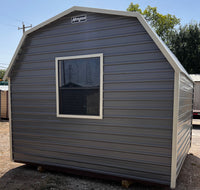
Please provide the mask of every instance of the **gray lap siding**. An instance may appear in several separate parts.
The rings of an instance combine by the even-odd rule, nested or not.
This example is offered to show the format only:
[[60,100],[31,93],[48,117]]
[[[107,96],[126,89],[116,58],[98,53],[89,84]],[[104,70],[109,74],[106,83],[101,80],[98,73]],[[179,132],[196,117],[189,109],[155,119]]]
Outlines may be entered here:
[[[82,15],[81,11],[66,16],[29,35],[22,48],[23,56],[19,56],[11,76],[12,100],[13,148],[14,160],[27,162],[31,160],[33,163],[54,165],[68,168],[72,168],[119,176],[156,182],[170,185],[171,165],[172,130],[174,76],[173,69],[136,18],[132,18],[91,13],[83,13],[88,15],[87,22],[72,25],[70,21],[72,15]],[[56,111],[55,61],[55,57],[102,53],[104,57],[103,120],[85,119],[56,118]]]

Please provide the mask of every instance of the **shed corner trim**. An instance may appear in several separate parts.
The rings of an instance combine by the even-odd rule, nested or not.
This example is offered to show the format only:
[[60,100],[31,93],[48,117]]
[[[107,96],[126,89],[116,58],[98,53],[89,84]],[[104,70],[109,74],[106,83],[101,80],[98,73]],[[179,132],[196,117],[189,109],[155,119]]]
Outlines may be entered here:
[[176,176],[177,164],[177,129],[178,121],[179,103],[179,87],[180,77],[180,73],[174,72],[174,93],[173,110],[173,120],[172,137],[172,149],[171,166],[171,179],[170,186],[173,190],[176,186],[176,182],[177,174]]
[[9,77],[8,80],[8,89],[9,87],[8,92],[8,104],[9,106],[8,110],[9,114],[8,112],[9,116],[9,131],[10,143],[9,141],[10,145],[10,160],[13,161],[14,161],[13,155],[12,142],[12,124],[11,109],[11,82]]

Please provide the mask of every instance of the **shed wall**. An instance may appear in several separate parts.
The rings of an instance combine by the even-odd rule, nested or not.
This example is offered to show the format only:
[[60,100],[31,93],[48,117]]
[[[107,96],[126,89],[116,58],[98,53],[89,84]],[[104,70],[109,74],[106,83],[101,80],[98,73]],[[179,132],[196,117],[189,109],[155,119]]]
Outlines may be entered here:
[[196,81],[194,84],[194,102],[193,109],[196,110],[200,110],[200,82]]
[[[84,14],[80,12],[74,12],[39,30],[29,35],[25,42],[20,56],[11,75],[12,101],[13,150],[14,160],[42,164],[54,165],[68,168],[72,168],[149,181],[166,184],[170,184],[171,160],[172,134],[173,96],[174,72],[172,68],[145,30],[136,18],[125,17],[91,13],[87,13],[87,22],[76,24],[71,24],[71,16]],[[103,120],[56,118],[56,97],[55,74],[55,57],[90,54],[103,53],[104,57],[104,75]]]
[[1,104],[0,109],[1,107],[0,112],[1,118],[7,119],[8,117],[8,91],[0,91],[1,93],[1,94],[0,98],[1,96],[0,100]]
[[179,111],[177,133],[178,134],[177,139],[177,177],[181,169],[181,167],[188,152],[191,145],[192,131],[192,127],[193,99],[193,83],[184,75],[186,74],[181,73],[180,75],[179,92],[180,96],[179,97]]

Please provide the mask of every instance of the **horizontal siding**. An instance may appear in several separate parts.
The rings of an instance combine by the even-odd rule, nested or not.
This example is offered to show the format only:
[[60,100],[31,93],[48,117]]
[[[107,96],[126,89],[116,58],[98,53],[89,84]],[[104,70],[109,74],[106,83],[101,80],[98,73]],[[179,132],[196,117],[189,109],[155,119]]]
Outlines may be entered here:
[[[59,166],[69,168],[73,168],[118,176],[155,182],[166,184],[170,184],[172,122],[173,96],[173,70],[158,48],[136,18],[124,17],[91,13],[87,13],[88,17],[87,22],[79,24],[70,24],[71,15],[83,14],[79,12],[64,17],[53,23],[29,35],[25,42],[11,78],[12,88],[12,111],[14,160]],[[89,54],[104,53],[104,65],[103,120],[56,118],[55,57]]]
[[[88,46],[91,50],[93,47],[98,48],[103,48],[107,46],[111,47],[115,47],[117,52],[118,49],[121,50],[123,46],[129,46],[133,48],[135,48],[134,47],[138,49],[138,51],[148,49],[150,45],[152,48],[157,49],[155,45],[151,40],[146,40],[144,41],[145,36],[143,35],[137,35],[137,40],[132,38],[134,37],[132,36],[136,36],[136,34],[132,33],[128,34],[122,34],[114,36],[109,33],[112,31],[108,31],[107,37],[98,38],[87,40],[89,39],[86,39],[82,41],[77,41],[69,38],[70,41],[66,43],[56,43],[54,44],[42,46],[35,46],[31,48],[31,45],[29,49],[25,51],[25,55],[34,56],[34,55],[43,54],[49,53],[49,51],[55,52],[66,51],[71,51],[79,49],[79,51],[81,50],[88,49]],[[116,38],[120,41],[114,43],[112,43]],[[66,48],[66,44],[70,47]],[[38,52],[38,48],[42,50]],[[141,40],[143,40],[142,44]],[[109,54],[109,50],[108,48],[108,52]]]
[[195,80],[194,89],[194,104],[193,109],[196,110],[200,110],[200,103],[199,99],[200,95],[200,82],[196,81]]
[[192,125],[192,120],[193,100],[193,84],[185,75],[181,73],[180,76],[179,90],[180,89],[179,95],[180,93],[179,102],[179,111],[178,122],[178,126],[177,148],[177,177],[181,169],[181,167],[188,152],[191,145]]

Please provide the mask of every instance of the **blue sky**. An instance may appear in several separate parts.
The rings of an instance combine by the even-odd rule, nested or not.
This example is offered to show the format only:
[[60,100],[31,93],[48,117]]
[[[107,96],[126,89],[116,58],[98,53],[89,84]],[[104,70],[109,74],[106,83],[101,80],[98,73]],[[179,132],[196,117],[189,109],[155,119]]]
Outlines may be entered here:
[[5,0],[0,0],[1,4],[0,5],[0,69],[7,67],[22,36],[22,30],[18,30],[18,27],[21,27],[22,20],[27,25],[31,24],[34,26],[48,19],[73,6],[84,6],[88,7],[109,9],[120,10],[125,11],[131,2],[135,4],[138,3],[143,10],[148,5],[152,6],[152,7],[156,6],[158,8],[158,12],[165,14],[170,13],[181,19],[181,24],[186,24],[192,21],[200,22],[200,11],[199,13],[200,1],[198,0],[138,0],[134,1],[128,0]]

